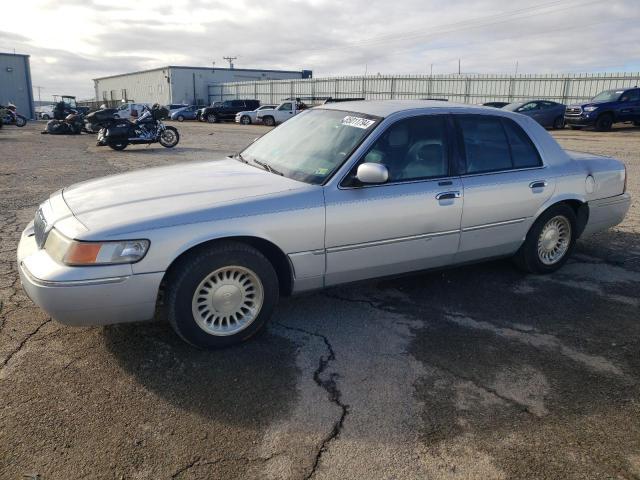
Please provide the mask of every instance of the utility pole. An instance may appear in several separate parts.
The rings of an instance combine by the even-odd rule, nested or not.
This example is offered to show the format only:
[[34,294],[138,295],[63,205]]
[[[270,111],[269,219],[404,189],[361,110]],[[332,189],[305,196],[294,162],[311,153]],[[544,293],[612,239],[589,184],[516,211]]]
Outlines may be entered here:
[[461,73],[461,60],[459,57],[458,62],[458,75],[462,74]]
[[35,90],[36,88],[38,92],[38,101],[41,102],[41,89],[45,88],[41,86],[34,86]]
[[431,63],[430,66],[430,76],[433,76],[433,63]]
[[515,75],[519,74],[518,73],[518,61],[516,61],[515,68]]
[[239,57],[233,57],[229,56],[227,57],[223,57],[223,59],[227,60],[229,63],[229,67],[230,69],[234,69],[233,59],[234,60],[238,58]]
[[212,72],[216,71],[215,70],[215,63],[217,62],[213,61],[212,62]]

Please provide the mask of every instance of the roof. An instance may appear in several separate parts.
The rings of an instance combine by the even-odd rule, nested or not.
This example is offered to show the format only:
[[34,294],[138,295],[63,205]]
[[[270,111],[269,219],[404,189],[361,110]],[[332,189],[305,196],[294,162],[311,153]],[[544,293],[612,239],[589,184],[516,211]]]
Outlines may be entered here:
[[130,72],[95,78],[93,79],[94,81],[143,73],[156,71],[160,70],[175,69],[202,70],[227,71],[252,72],[286,73],[291,73],[302,74],[302,70],[285,70],[263,69],[226,68],[222,67],[199,67],[181,66],[169,65],[138,71]]
[[422,109],[441,109],[447,111],[458,110],[491,112],[495,114],[503,111],[496,108],[457,103],[453,102],[426,100],[371,100],[369,101],[362,101],[342,102],[326,104],[316,108],[330,109],[334,110],[351,111],[382,117],[386,117],[392,114],[407,110]]
[[26,54],[13,53],[9,52],[0,52],[0,55],[7,56],[27,57],[30,57],[30,55]]

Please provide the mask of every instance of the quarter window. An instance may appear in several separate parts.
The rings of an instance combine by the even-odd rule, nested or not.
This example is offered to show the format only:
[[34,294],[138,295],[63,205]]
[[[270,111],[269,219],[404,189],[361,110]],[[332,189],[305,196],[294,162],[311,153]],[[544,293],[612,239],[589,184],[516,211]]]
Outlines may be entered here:
[[419,179],[443,177],[448,176],[448,166],[447,129],[445,116],[430,115],[411,118],[399,121],[388,128],[376,142],[365,156],[362,162],[379,163],[385,165],[389,172],[389,182],[406,181]]
[[526,133],[517,125],[512,121],[507,119],[503,119],[503,123],[506,131],[510,146],[513,163],[513,168],[524,168],[541,166],[541,160],[537,150]]

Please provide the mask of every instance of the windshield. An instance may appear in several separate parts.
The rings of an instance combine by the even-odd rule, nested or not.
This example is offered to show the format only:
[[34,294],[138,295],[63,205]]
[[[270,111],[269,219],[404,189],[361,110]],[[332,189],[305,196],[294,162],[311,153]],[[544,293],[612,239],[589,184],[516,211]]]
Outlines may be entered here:
[[592,99],[593,102],[608,102],[617,101],[624,92],[623,90],[607,90],[609,91],[604,91],[599,94]]
[[241,158],[250,163],[256,161],[269,166],[272,171],[279,172],[290,178],[313,184],[321,184],[333,173],[377,125],[381,118],[358,113],[333,110],[315,109],[301,113],[257,140],[241,153]]

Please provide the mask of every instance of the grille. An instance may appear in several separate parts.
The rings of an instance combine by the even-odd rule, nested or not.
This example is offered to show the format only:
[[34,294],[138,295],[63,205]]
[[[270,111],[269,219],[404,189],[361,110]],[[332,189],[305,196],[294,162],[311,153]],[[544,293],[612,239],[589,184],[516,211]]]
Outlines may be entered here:
[[580,115],[582,111],[581,107],[567,107],[565,113],[568,115]]
[[47,224],[43,214],[40,208],[36,213],[34,221],[34,231],[36,243],[38,248],[42,249],[45,243],[47,235]]

